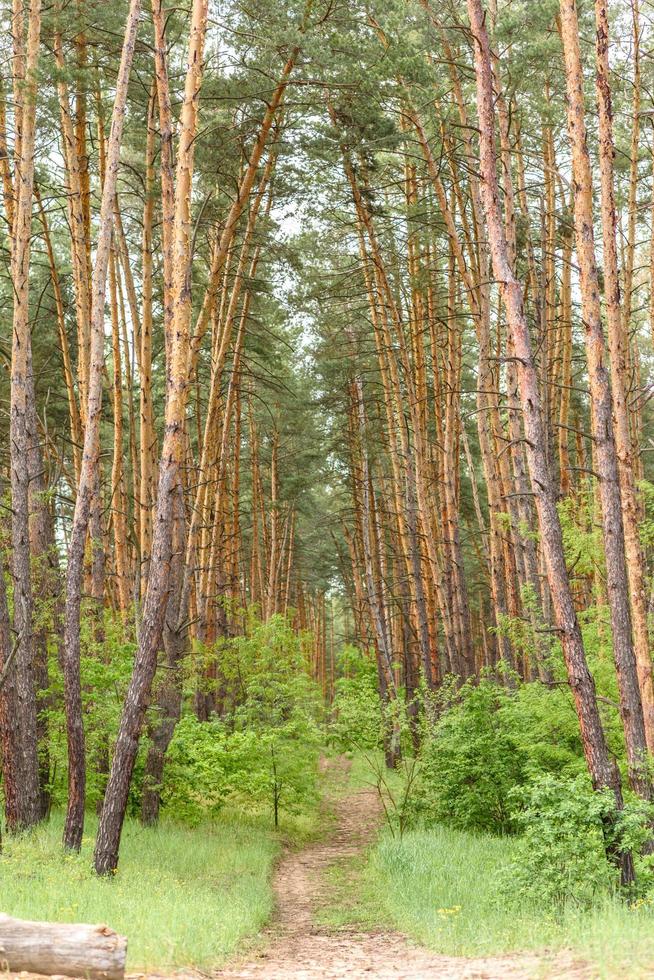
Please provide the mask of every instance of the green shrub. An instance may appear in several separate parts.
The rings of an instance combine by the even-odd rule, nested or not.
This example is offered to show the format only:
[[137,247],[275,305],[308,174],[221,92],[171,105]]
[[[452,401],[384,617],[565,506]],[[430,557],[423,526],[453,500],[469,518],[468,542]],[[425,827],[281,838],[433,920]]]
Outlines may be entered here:
[[[504,874],[502,890],[504,897],[520,901],[528,900],[557,910],[570,903],[587,908],[616,890],[619,884],[619,870],[607,857],[606,848],[631,850],[637,855],[651,835],[652,808],[641,801],[628,802],[622,811],[617,810],[614,796],[610,790],[594,791],[586,775],[564,780],[548,773],[513,794],[515,803],[514,820],[520,832],[514,860]],[[648,859],[640,862],[639,888],[645,889],[649,882]]]
[[291,718],[302,719],[314,726],[320,722],[323,710],[321,693],[318,685],[311,677],[309,666],[309,638],[293,629],[289,619],[279,614],[262,623],[250,612],[243,635],[222,640],[210,648],[198,648],[194,654],[206,665],[211,662],[218,680],[211,682],[221,716],[230,720],[236,728],[285,725]]
[[179,723],[168,751],[161,802],[175,817],[193,823],[218,813],[226,804],[248,813],[269,813],[276,826],[280,813],[297,815],[314,808],[317,798],[317,760],[323,737],[321,727],[322,702],[318,686],[309,676],[305,638],[292,629],[289,620],[278,615],[263,623],[250,615],[246,635],[223,640],[211,647],[197,648],[194,657],[213,664],[219,680],[212,683],[221,717],[202,723],[193,715],[185,715]]
[[548,772],[573,776],[585,769],[577,720],[569,691],[557,688],[550,690],[537,684],[527,684],[514,688],[504,687],[491,680],[483,679],[477,684],[470,682],[461,689],[428,732],[420,753],[421,765],[415,796],[415,814],[427,821],[443,821],[461,829],[475,829],[498,833],[516,831],[514,788],[528,785],[533,778]]
[[525,761],[525,774],[530,778],[537,777],[544,772],[573,777],[586,771],[578,720],[571,695],[567,687],[547,688],[538,683],[526,683],[509,692],[499,712],[499,724],[508,731],[519,746]]
[[[314,809],[318,750],[324,739],[322,728],[323,703],[319,687],[310,677],[307,637],[294,631],[289,620],[279,614],[263,624],[251,613],[245,624],[246,634],[196,649],[186,660],[182,717],[167,755],[162,800],[164,807],[178,819],[194,824],[205,817],[214,816],[228,803],[243,812],[297,814]],[[87,802],[91,811],[102,798],[123,705],[132,670],[135,646],[133,625],[106,611],[100,643],[95,637],[93,616],[83,617],[81,669],[87,760]],[[67,749],[62,674],[55,644],[50,651],[50,687],[43,697],[43,713],[48,725],[48,754],[53,808],[66,804]],[[207,681],[215,697],[221,719],[200,724],[192,712],[193,694],[204,669],[211,663],[219,680]],[[144,767],[149,742],[142,738],[130,788],[128,814],[139,815]]]
[[461,829],[474,828],[502,832],[512,828],[509,794],[525,777],[526,756],[511,731],[500,721],[500,711],[507,703],[510,696],[507,690],[489,681],[483,681],[477,686],[465,685],[459,701],[440,718],[424,745],[421,754],[422,764],[416,798],[416,811],[427,820],[445,821]]
[[329,736],[332,744],[341,751],[362,750],[376,750],[381,748],[383,743],[383,714],[377,686],[377,669],[374,659],[365,655],[353,647],[345,647],[339,658],[339,670],[343,675],[336,681]]
[[245,731],[229,731],[223,721],[200,722],[190,715],[181,720],[176,729],[167,757],[162,798],[165,808],[178,819],[195,824],[207,817],[216,816],[225,805],[253,814],[267,812],[275,823],[279,812],[298,814],[315,805],[317,798],[317,766],[319,743],[300,734],[293,723],[276,729],[264,727]]

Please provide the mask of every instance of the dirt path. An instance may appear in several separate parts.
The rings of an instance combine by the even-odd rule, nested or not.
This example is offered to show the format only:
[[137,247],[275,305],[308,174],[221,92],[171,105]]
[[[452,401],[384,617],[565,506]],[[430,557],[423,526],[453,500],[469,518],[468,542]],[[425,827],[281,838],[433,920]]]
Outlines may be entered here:
[[[584,965],[561,953],[554,958],[521,955],[475,959],[439,956],[413,944],[397,932],[331,928],[317,923],[315,915],[328,904],[330,887],[325,872],[360,853],[372,840],[379,826],[380,810],[376,792],[370,787],[328,800],[335,817],[335,827],[328,839],[284,856],[278,866],[274,884],[276,912],[264,935],[265,944],[255,958],[218,972],[215,976],[233,980],[285,980],[290,977],[299,980],[328,980],[370,978],[404,978],[408,980],[482,978],[513,980],[538,977],[585,978],[593,976]],[[329,764],[343,767],[343,760]]]

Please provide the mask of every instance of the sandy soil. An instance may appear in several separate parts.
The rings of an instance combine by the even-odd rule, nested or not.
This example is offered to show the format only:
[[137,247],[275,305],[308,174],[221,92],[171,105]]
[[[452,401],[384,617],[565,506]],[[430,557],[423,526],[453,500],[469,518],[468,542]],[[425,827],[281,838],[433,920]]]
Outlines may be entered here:
[[[370,978],[404,978],[408,980],[482,978],[517,980],[524,978],[588,978],[594,976],[588,967],[569,954],[515,955],[474,959],[440,956],[414,944],[398,933],[389,931],[365,931],[331,928],[316,923],[315,913],[328,903],[330,886],[324,872],[361,852],[371,841],[379,827],[380,805],[374,788],[364,788],[343,796],[337,795],[327,803],[335,815],[334,828],[327,840],[285,855],[278,865],[274,885],[277,912],[263,936],[264,942],[256,955],[247,961],[237,962],[215,975],[226,980],[285,980],[290,977],[299,980],[326,980]],[[342,767],[345,762],[338,760],[330,764]]]

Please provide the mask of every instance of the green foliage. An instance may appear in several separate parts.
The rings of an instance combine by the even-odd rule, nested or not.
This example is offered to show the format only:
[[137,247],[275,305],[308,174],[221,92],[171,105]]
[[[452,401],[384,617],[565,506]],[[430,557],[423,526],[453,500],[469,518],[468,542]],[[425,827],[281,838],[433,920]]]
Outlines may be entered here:
[[[220,814],[227,805],[243,813],[292,816],[296,822],[314,812],[317,800],[317,759],[324,737],[321,725],[323,708],[320,691],[308,674],[305,637],[297,635],[286,618],[277,615],[264,624],[251,614],[246,623],[247,635],[231,638],[212,648],[198,648],[189,660],[188,696],[166,760],[162,802],[166,812],[191,825]],[[107,612],[100,632],[91,613],[83,618],[82,685],[87,753],[87,800],[90,811],[101,801],[136,649],[129,625]],[[47,722],[52,807],[65,806],[67,757],[62,675],[55,647],[50,654],[50,687],[42,699],[42,713]],[[220,717],[201,724],[191,711],[192,692],[202,671],[211,663],[221,680],[212,686],[221,710]],[[140,808],[144,763],[149,743],[143,738],[130,791],[129,813],[136,816]]]
[[550,690],[536,684],[523,685],[515,689],[504,687],[491,680],[483,679],[477,684],[467,683],[430,730],[421,751],[421,768],[416,797],[416,814],[426,821],[445,821],[455,827],[505,833],[517,830],[513,792],[517,786],[526,786],[534,777],[547,772],[577,774],[584,766],[576,715],[568,692],[557,688]]
[[453,706],[437,723],[422,752],[422,765],[417,804],[418,810],[427,820],[445,820],[456,827],[501,831],[512,829],[509,795],[513,787],[524,780],[526,758],[511,730],[500,722],[500,709],[507,704],[510,696],[507,690],[489,681],[482,681],[478,686],[466,685],[462,691],[459,703]]
[[522,797],[523,808],[516,817],[523,834],[518,845],[516,860],[510,867],[504,890],[507,896],[541,898],[549,904],[562,905],[569,900],[585,906],[591,905],[599,893],[605,893],[614,882],[604,851],[603,820],[609,813],[611,802],[604,794],[594,793],[583,776],[569,784],[550,776],[526,789]]
[[235,728],[285,725],[292,720],[313,729],[319,723],[322,710],[321,695],[317,684],[310,679],[308,667],[307,639],[293,630],[290,620],[280,615],[275,615],[265,622],[260,622],[251,611],[247,616],[244,634],[220,641],[212,649],[200,648],[198,652],[204,663],[213,663],[218,680],[213,683],[213,691],[219,702],[221,715]]
[[527,656],[532,657],[534,653],[536,644],[533,630],[530,623],[521,616],[517,617],[511,617],[506,614],[499,614],[496,618],[497,626],[491,628],[490,632],[493,632],[500,636],[507,637],[515,654],[521,657]]
[[167,756],[162,801],[168,812],[192,824],[216,815],[227,805],[249,813],[268,813],[277,827],[280,813],[298,816],[310,812],[317,802],[317,760],[323,737],[321,726],[322,703],[319,689],[309,676],[306,652],[306,638],[297,634],[280,614],[263,623],[250,614],[245,635],[227,639],[210,648],[200,648],[195,652],[203,667],[212,664],[219,679],[212,688],[219,705],[220,717],[202,723],[189,713],[178,724]]
[[162,802],[169,812],[179,819],[195,824],[208,817],[215,817],[226,805],[246,813],[268,813],[274,820],[277,811],[298,815],[317,802],[317,763],[319,743],[317,739],[307,740],[305,731],[299,731],[294,723],[274,728],[264,726],[258,729],[230,732],[222,721],[200,722],[190,714],[178,724],[169,751],[165,773]]
[[346,646],[340,654],[338,663],[339,671],[342,675],[336,683],[329,734],[331,743],[343,751],[380,749],[383,743],[383,718],[377,683],[377,671],[373,657],[367,656],[352,646]]
[[[573,949],[575,957],[587,962],[589,975],[600,977],[648,977],[654,957],[654,904],[646,898],[627,903],[611,894],[599,895],[591,909],[572,902],[555,909],[540,900],[526,898],[510,901],[500,890],[500,883],[509,880],[521,846],[518,836],[500,837],[460,831],[442,825],[409,830],[401,839],[386,833],[373,851],[365,875],[365,903],[378,926],[382,921],[439,953],[460,956],[481,956],[531,950],[549,950],[553,960],[543,966],[545,975],[558,976],[567,972],[567,956],[557,965],[556,951]],[[525,964],[525,972],[540,975],[533,961]],[[502,966],[485,966],[494,976],[502,974]]]
[[639,525],[640,536],[643,547],[651,549],[654,545],[654,483],[644,480],[638,484],[644,511],[644,516]]
[[556,687],[549,689],[537,683],[520,685],[515,691],[510,691],[499,714],[499,724],[511,732],[525,759],[524,773],[529,779],[538,777],[542,773],[563,774],[573,776],[586,770],[578,722],[572,698],[567,688]]
[[592,487],[574,497],[568,497],[559,504],[559,511],[562,527],[567,564],[569,569],[577,576],[593,576],[597,570],[603,568],[604,560],[601,528],[594,519],[595,502]]
[[[108,772],[110,753],[117,734],[124,699],[131,675],[136,644],[128,635],[125,624],[106,610],[101,627],[101,643],[94,635],[96,622],[90,612],[82,620],[82,644],[81,675],[87,761],[87,800],[89,807],[94,808],[101,799]],[[63,703],[63,681],[57,648],[50,650],[49,665],[50,688],[42,697],[41,711],[47,721],[49,736],[48,749],[50,764],[52,805],[65,805],[67,791],[66,782],[67,759],[66,730]],[[142,766],[142,757],[138,758],[136,772],[137,777],[132,792],[131,813],[136,809],[138,792],[138,773]]]
[[[615,891],[619,884],[619,870],[607,857],[607,849],[640,851],[651,836],[652,809],[641,801],[627,803],[623,810],[617,810],[615,798],[610,790],[594,791],[586,774],[569,780],[549,774],[514,792],[516,824],[520,832],[514,860],[508,869],[503,881],[503,896],[506,901],[527,899],[558,911],[569,902],[590,909],[599,898]],[[649,876],[644,867],[639,877],[641,889],[645,886]]]

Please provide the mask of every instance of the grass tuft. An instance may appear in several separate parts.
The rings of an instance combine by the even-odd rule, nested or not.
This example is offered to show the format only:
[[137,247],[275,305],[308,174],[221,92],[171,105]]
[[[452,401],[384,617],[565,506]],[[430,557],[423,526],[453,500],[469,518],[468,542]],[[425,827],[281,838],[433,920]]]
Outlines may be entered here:
[[568,948],[593,963],[599,977],[649,977],[654,959],[654,905],[644,901],[634,906],[609,897],[589,911],[570,906],[556,915],[530,905],[507,902],[499,891],[499,876],[511,862],[516,840],[462,832],[443,827],[409,831],[401,840],[384,834],[371,853],[363,884],[364,896],[370,908],[379,909],[382,920],[430,948],[445,955],[480,956],[520,951]]
[[60,845],[64,817],[56,813],[47,824],[19,837],[6,839],[4,852],[0,858],[0,903],[3,912],[20,918],[64,922],[105,923],[128,938],[128,968],[133,971],[179,967],[210,967],[220,965],[244,940],[258,932],[272,911],[270,872],[279,844],[264,824],[229,818],[189,829],[164,820],[157,828],[145,828],[132,819],[125,823],[119,868],[115,877],[105,881],[94,875],[91,864],[96,822],[89,816],[81,854],[64,854]]

